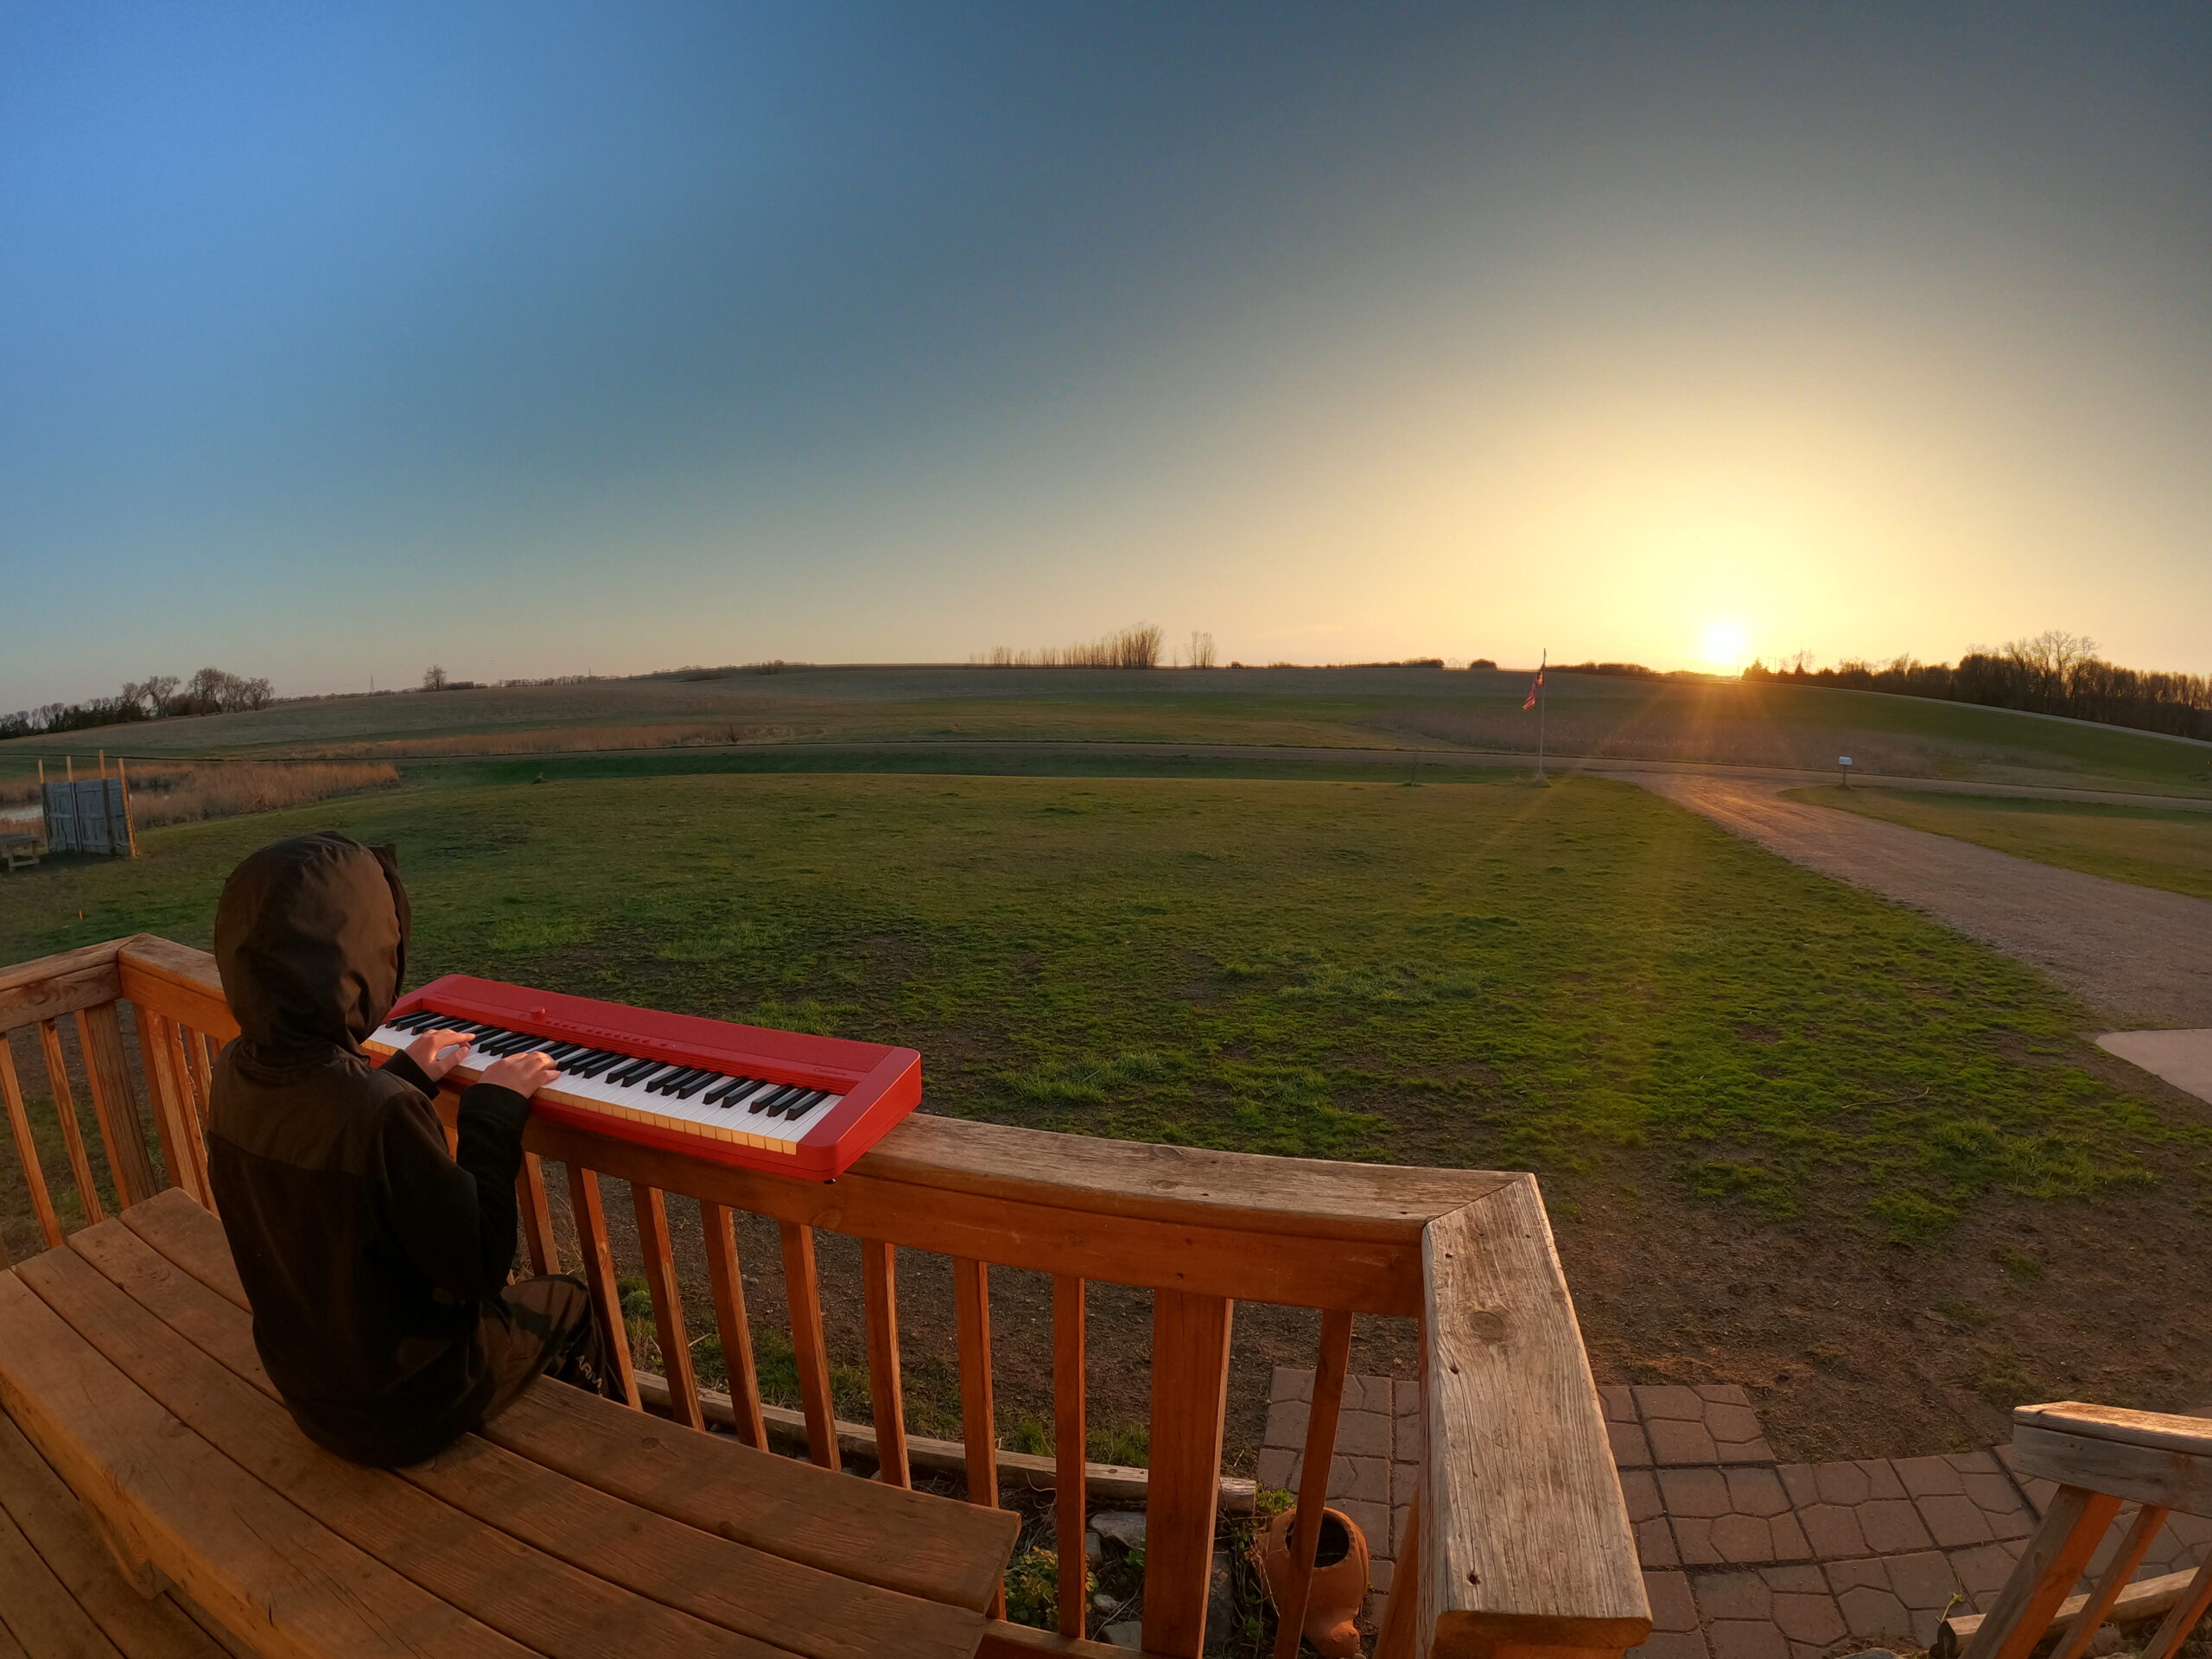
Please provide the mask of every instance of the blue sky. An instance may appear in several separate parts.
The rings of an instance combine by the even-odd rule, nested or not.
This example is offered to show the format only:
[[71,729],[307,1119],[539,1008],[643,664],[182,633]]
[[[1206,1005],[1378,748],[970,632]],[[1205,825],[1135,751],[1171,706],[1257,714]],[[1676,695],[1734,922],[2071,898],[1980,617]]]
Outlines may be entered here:
[[1697,667],[1716,623],[1739,629],[1746,652],[1930,656],[2060,625],[2138,665],[2212,670],[2212,13],[2196,7],[1633,6],[39,6],[0,4],[0,707],[105,692],[121,678],[215,663],[305,692],[411,680],[429,660],[479,678],[755,658],[941,660],[1154,620],[1249,660],[1587,654]]

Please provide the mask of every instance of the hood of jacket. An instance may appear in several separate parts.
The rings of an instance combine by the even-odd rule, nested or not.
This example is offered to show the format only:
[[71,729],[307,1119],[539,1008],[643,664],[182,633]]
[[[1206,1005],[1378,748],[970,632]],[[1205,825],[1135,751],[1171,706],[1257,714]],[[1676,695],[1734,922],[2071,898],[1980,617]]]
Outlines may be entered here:
[[392,847],[369,848],[340,833],[321,832],[276,842],[251,855],[232,872],[221,893],[215,925],[215,954],[226,995],[249,1049],[264,1060],[308,1057],[335,1048],[356,1054],[396,1001],[403,982],[411,914]]

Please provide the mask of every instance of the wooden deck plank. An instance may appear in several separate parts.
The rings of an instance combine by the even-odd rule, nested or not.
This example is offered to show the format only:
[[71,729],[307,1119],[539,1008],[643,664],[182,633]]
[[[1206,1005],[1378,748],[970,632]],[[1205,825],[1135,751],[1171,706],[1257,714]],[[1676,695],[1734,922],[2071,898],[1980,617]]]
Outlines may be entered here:
[[[980,1511],[934,1497],[810,1471],[789,1459],[714,1436],[675,1433],[671,1425],[571,1389],[533,1389],[485,1430],[486,1437],[543,1465],[677,1520],[861,1582],[980,1610],[996,1586],[1019,1526],[1014,1516]],[[137,1234],[198,1283],[242,1309],[245,1303],[217,1219],[181,1193],[169,1192],[120,1218]]]
[[33,1656],[47,1659],[124,1659],[121,1652],[90,1618],[10,1519],[0,1512],[0,1621]]
[[8,1418],[0,1414],[0,1507],[62,1586],[112,1643],[132,1659],[222,1659],[219,1649],[168,1601],[143,1599],[118,1576],[111,1559],[92,1532],[76,1498]]
[[163,1255],[241,1310],[251,1311],[219,1219],[180,1188],[170,1188],[146,1203],[129,1210],[119,1218]]
[[253,1388],[151,1314],[75,1251],[48,1252],[16,1276],[118,1370],[218,1452],[337,1535],[436,1598],[550,1659],[620,1659],[642,1652],[675,1652],[728,1659],[776,1659],[779,1649],[628,1592],[522,1542],[391,1473],[351,1464],[308,1443],[276,1401]]
[[256,1645],[270,1659],[531,1659],[527,1650],[445,1604],[339,1537],[194,1435],[86,1344],[25,1284],[12,1275],[0,1277],[0,1402],[73,1491],[100,1494],[115,1506],[108,1519],[184,1591],[234,1629],[254,1631]]
[[981,1511],[935,1497],[826,1472],[718,1437],[677,1432],[664,1421],[615,1408],[573,1389],[535,1389],[483,1430],[486,1438],[630,1501],[678,1520],[856,1580],[978,1611],[988,1605],[1020,1529],[1011,1513]]
[[[471,1434],[428,1464],[398,1471],[402,1478],[474,1517],[591,1573],[717,1624],[818,1659],[849,1659],[894,1652],[956,1659],[971,1651],[981,1632],[980,1617],[949,1605],[864,1585],[641,1509]],[[261,1395],[276,1397],[252,1345],[247,1317],[168,1262],[128,1230],[110,1226],[73,1235],[72,1249],[147,1313]]]

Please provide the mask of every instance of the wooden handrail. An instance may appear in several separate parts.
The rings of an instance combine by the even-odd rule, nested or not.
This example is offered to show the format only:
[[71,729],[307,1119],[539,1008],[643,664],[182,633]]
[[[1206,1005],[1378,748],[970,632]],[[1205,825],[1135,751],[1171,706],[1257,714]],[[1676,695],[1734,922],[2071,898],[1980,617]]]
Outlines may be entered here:
[[[728,1219],[739,1209],[779,1223],[813,1455],[833,1464],[855,1437],[832,1418],[812,1261],[815,1232],[839,1232],[863,1243],[871,1379],[878,1412],[901,1415],[893,1249],[906,1247],[953,1257],[970,1500],[999,1501],[989,1350],[988,1269],[993,1263],[1057,1275],[1056,1370],[1080,1382],[1082,1284],[1099,1280],[1154,1291],[1154,1465],[1144,1483],[1152,1516],[1145,1629],[1148,1653],[1193,1659],[1204,1638],[1228,1349],[1236,1300],[1263,1300],[1322,1311],[1326,1358],[1339,1370],[1353,1313],[1412,1316],[1424,1325],[1425,1465],[1381,1651],[1517,1659],[1604,1659],[1642,1643],[1651,1622],[1599,1404],[1534,1178],[1522,1173],[1327,1163],[1053,1135],[915,1113],[835,1183],[815,1183],[692,1159],[534,1118],[520,1193],[532,1263],[559,1271],[540,1160],[565,1165],[584,1270],[631,1393],[686,1420],[724,1413],[750,1439],[801,1414],[762,1408],[744,1343],[730,1338],[745,1317]],[[130,1001],[170,1181],[208,1201],[200,1147],[209,1048],[237,1033],[208,954],[143,934],[0,971],[0,1030]],[[700,1200],[707,1229],[714,1316],[731,1362],[731,1398],[700,1389],[679,1361],[666,1377],[632,1380],[600,1199],[600,1177],[631,1185],[661,1348],[680,1354],[689,1331],[677,1291],[662,1194]],[[1082,1467],[1080,1396],[1059,1401],[1053,1478]],[[1007,1628],[990,1651],[1095,1651],[1072,1631],[1036,1641]],[[934,1462],[942,1444],[905,1436],[905,1459]],[[904,1426],[893,1422],[874,1447],[896,1466]],[[103,1084],[112,1093],[116,1067],[102,1038]],[[1061,1618],[1071,1626],[1082,1610],[1070,1595]]]
[[1482,1656],[1522,1645],[1613,1651],[1642,1644],[1651,1627],[1643,1579],[1586,1357],[1534,1177],[1524,1175],[1427,1226],[1425,1241],[1424,1522],[1418,1554],[1420,1630],[1434,1633],[1433,1653]]

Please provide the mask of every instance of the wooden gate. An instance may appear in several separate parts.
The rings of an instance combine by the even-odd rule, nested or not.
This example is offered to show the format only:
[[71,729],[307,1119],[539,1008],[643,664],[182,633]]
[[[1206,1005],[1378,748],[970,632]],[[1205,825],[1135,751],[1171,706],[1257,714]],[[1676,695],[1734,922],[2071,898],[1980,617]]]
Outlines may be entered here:
[[52,852],[79,852],[115,855],[130,854],[133,849],[125,785],[119,777],[46,783],[43,798],[46,837]]

